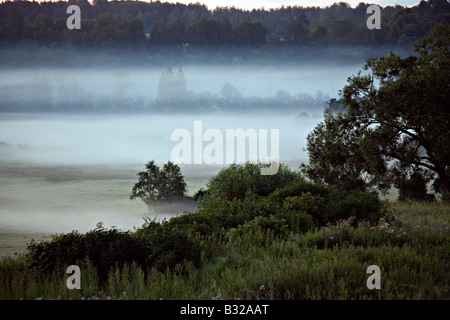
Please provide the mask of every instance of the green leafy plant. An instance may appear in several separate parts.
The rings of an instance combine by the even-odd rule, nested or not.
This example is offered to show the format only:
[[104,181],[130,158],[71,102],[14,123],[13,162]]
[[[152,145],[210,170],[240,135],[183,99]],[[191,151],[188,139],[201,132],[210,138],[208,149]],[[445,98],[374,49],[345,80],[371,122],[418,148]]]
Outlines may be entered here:
[[264,164],[255,164],[248,162],[244,164],[233,164],[222,170],[214,177],[209,181],[207,187],[209,197],[204,201],[203,206],[207,206],[216,201],[226,200],[231,201],[235,199],[242,200],[246,198],[265,197],[277,189],[285,186],[293,182],[302,179],[299,173],[291,170],[287,165],[281,163],[278,172],[274,175],[261,175],[261,169]]
[[172,269],[178,264],[184,261],[191,261],[199,267],[201,250],[197,243],[189,239],[185,232],[178,230],[174,231],[156,222],[146,222],[142,228],[133,233],[120,231],[116,229],[106,230],[100,223],[95,230],[82,234],[75,231],[71,233],[53,236],[51,241],[29,244],[27,256],[31,268],[43,274],[50,274],[63,268],[86,260],[90,261],[96,270],[101,281],[106,280],[109,271],[116,266],[122,267],[126,264],[137,263],[144,271],[154,267],[159,270]]

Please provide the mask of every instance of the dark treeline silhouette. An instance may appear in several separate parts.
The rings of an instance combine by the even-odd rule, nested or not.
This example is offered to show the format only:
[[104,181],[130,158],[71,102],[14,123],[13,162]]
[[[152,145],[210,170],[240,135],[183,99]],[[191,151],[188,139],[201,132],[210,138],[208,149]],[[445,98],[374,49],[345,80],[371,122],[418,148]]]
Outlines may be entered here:
[[[367,30],[366,19],[370,16],[365,12],[369,4],[360,3],[355,9],[343,1],[324,8],[314,7],[285,7],[267,10],[260,9],[249,11],[227,7],[212,9],[198,3],[190,5],[155,2],[94,0],[92,4],[85,0],[71,0],[67,2],[37,2],[21,1],[5,2],[0,4],[0,43],[9,45],[27,42],[47,46],[66,46],[107,48],[112,47],[124,48],[141,46],[177,48],[184,51],[202,47],[242,46],[259,47],[315,46],[396,45],[407,45],[428,34],[436,23],[450,24],[450,4],[445,0],[423,0],[416,7],[388,6],[381,9],[382,24],[381,30]],[[66,8],[73,3],[81,8],[82,26],[81,30],[68,30],[66,26],[67,13]]]

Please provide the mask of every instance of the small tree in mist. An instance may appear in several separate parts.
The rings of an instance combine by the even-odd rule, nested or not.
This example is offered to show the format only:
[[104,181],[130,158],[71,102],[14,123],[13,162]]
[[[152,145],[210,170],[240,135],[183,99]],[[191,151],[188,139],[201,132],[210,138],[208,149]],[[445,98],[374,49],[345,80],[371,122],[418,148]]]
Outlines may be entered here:
[[139,178],[138,182],[134,185],[130,198],[131,201],[136,198],[140,198],[148,205],[159,201],[174,200],[183,198],[186,191],[186,184],[180,170],[179,166],[169,161],[168,163],[163,166],[162,170],[157,166],[153,160],[145,164],[146,170],[138,173]]

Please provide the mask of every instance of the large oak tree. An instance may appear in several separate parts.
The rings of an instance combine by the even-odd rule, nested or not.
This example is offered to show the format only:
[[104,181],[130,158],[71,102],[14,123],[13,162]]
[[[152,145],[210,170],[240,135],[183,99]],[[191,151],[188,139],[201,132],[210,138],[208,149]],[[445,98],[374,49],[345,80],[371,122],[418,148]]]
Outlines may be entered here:
[[347,84],[341,92],[343,104],[348,110],[335,116],[329,112],[325,114],[325,120],[309,135],[307,149],[311,162],[303,169],[310,178],[331,184],[337,184],[349,189],[364,189],[373,186],[385,188],[391,183],[400,188],[406,189],[420,181],[424,182],[433,181],[433,188],[447,197],[450,192],[450,110],[448,100],[450,96],[450,26],[436,25],[433,34],[422,39],[416,46],[415,51],[417,55],[403,58],[393,53],[379,59],[369,58],[364,68],[365,72],[350,77]]

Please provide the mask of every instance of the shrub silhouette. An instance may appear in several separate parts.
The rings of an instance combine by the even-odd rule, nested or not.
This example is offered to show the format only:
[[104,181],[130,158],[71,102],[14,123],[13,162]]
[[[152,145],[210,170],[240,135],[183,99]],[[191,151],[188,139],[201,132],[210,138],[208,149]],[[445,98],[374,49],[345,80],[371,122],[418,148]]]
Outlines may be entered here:
[[155,268],[160,271],[164,271],[168,268],[173,269],[176,265],[185,261],[191,261],[198,267],[200,263],[200,247],[194,242],[190,240],[186,234],[181,231],[174,231],[154,223],[145,225],[135,233],[125,232],[116,229],[106,230],[101,224],[95,229],[85,234],[81,234],[75,231],[67,234],[53,236],[52,240],[47,242],[29,244],[27,256],[31,267],[44,275],[54,272],[73,264],[77,264],[82,261],[89,260],[96,269],[100,281],[105,281],[111,268],[123,266],[135,262],[145,271]]

